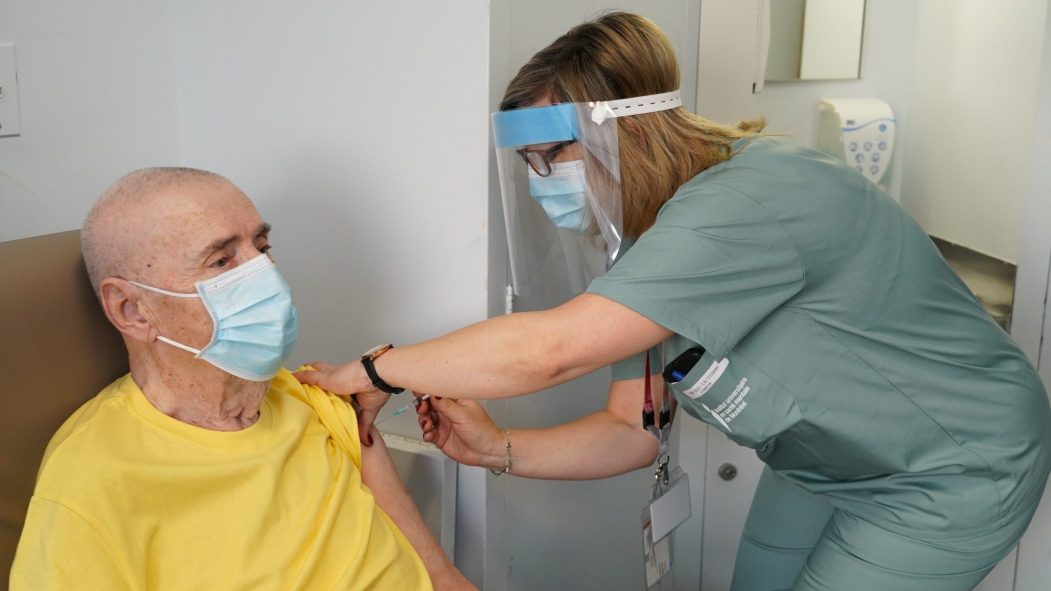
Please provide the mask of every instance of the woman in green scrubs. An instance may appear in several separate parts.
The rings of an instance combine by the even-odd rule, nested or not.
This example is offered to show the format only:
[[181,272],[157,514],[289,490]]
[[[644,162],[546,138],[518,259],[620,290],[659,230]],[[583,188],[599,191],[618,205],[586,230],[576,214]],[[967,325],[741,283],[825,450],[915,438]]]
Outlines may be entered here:
[[[1016,544],[1032,517],[1051,470],[1051,434],[1047,395],[1031,365],[948,266],[921,228],[892,200],[842,161],[762,132],[756,121],[725,128],[668,105],[629,114],[631,97],[663,97],[680,84],[673,52],[664,34],[643,17],[617,12],[577,27],[537,54],[512,81],[494,123],[498,148],[508,145],[531,168],[529,196],[563,234],[570,225],[606,245],[613,265],[582,294],[551,310],[504,315],[423,343],[375,351],[358,361],[299,374],[300,379],[357,398],[365,430],[393,389],[404,388],[436,396],[420,408],[426,438],[460,461],[535,478],[599,478],[651,464],[658,445],[641,423],[644,382],[659,386],[660,364],[644,378],[641,354],[660,344],[668,361],[690,348],[703,353],[671,387],[683,410],[751,449],[766,463],[738,553],[733,589],[970,590]],[[606,408],[574,422],[545,429],[500,431],[472,400],[526,395],[612,364],[614,377]],[[601,170],[594,135],[615,131],[618,167]],[[607,121],[595,101],[611,101]]]

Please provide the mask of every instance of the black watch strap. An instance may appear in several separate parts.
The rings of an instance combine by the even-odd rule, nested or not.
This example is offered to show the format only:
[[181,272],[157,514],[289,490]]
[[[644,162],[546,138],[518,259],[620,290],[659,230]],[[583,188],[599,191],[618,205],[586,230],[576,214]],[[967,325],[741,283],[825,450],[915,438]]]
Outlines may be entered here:
[[393,387],[386,383],[378,374],[374,366],[374,362],[375,356],[367,354],[361,357],[361,363],[372,383],[376,388],[383,392],[390,394],[397,394],[403,392],[404,388]]

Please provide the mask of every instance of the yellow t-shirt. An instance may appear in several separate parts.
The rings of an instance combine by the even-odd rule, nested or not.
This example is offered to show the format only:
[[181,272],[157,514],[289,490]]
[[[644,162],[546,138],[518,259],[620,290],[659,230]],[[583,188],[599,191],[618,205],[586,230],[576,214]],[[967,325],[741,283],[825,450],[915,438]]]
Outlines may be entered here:
[[314,387],[302,386],[284,369],[271,382],[255,425],[235,432],[212,431],[185,424],[155,409],[129,375],[118,379],[71,416],[53,437],[45,454],[11,573],[11,590],[78,589],[223,589],[339,590],[360,589],[430,590],[431,583],[419,557],[361,481],[356,418],[345,402]]

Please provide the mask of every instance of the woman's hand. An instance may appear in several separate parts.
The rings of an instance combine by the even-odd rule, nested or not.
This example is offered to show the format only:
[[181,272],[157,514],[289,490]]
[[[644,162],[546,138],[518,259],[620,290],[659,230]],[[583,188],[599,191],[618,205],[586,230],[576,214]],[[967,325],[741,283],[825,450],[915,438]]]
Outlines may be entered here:
[[497,469],[504,467],[504,434],[495,424],[479,403],[473,400],[457,400],[433,396],[417,406],[418,421],[425,441],[433,443],[450,458],[460,463]]
[[369,432],[379,412],[391,396],[373,387],[359,359],[349,363],[337,366],[322,362],[312,362],[308,364],[314,368],[297,371],[293,374],[301,383],[315,385],[329,392],[348,398],[353,397],[357,405],[359,437],[363,445],[370,446]]

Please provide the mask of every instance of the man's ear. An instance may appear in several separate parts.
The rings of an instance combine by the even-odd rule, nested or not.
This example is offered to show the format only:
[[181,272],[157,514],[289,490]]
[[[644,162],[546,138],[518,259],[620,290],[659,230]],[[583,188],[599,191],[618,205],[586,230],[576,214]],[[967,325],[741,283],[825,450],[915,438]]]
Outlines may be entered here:
[[137,293],[137,288],[124,279],[109,277],[102,280],[99,287],[100,300],[106,316],[122,335],[133,340],[144,343],[152,342],[155,337],[153,326],[148,316],[144,311]]

